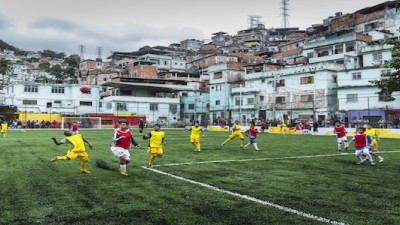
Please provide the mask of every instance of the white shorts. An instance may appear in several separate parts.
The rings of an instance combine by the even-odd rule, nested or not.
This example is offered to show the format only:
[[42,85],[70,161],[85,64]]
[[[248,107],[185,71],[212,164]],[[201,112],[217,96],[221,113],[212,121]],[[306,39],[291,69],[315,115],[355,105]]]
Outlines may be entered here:
[[72,131],[72,134],[75,135],[79,133],[78,131]]
[[126,160],[130,160],[130,155],[129,151],[124,149],[125,148],[117,147],[111,147],[111,150],[114,156],[119,159],[119,157],[120,159],[123,155]]
[[337,138],[337,141],[338,143],[347,142],[347,137],[345,136],[341,138]]
[[307,129],[303,129],[303,133],[308,133],[309,130]]
[[366,147],[358,149],[356,149],[355,154],[356,156],[369,153],[369,146],[366,146]]

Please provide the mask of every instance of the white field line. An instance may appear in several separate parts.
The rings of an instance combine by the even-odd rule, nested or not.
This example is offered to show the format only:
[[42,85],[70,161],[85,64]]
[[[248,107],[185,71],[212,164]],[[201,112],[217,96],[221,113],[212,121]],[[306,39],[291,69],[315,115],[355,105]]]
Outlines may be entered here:
[[345,225],[345,223],[335,221],[325,218],[317,216],[307,213],[293,209],[283,206],[266,201],[262,200],[249,196],[233,192],[213,186],[203,183],[199,182],[189,179],[178,176],[158,170],[151,168],[142,167],[142,168],[150,170],[154,172],[174,178],[180,180],[193,184],[197,185],[216,191],[234,196],[251,201],[264,205],[270,206],[276,208],[280,210],[301,216],[321,222],[330,223],[330,224],[339,225]]
[[19,130],[22,132],[27,132],[24,130]]
[[[162,166],[166,167],[171,166],[192,165],[195,164],[202,164],[219,163],[236,162],[257,161],[279,160],[294,159],[310,158],[327,157],[343,156],[350,155],[354,155],[354,153],[339,153],[341,154],[337,154],[317,155],[301,156],[285,157],[265,158],[244,159],[232,160],[220,160],[208,161],[194,162],[176,163],[160,165],[153,165],[153,167],[157,167]],[[400,150],[395,150],[397,151],[387,151],[377,152],[378,154],[382,154],[399,153],[400,151]]]

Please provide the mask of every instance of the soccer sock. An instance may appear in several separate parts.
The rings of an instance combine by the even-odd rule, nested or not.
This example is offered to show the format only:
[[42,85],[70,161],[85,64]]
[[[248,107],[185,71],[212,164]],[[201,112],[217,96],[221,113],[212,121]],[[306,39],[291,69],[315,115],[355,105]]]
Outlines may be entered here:
[[126,164],[120,164],[120,166],[121,172],[125,172],[126,170]]
[[246,148],[252,143],[249,143],[244,146]]
[[244,140],[241,140],[240,147],[243,147],[244,145]]
[[196,143],[196,147],[199,151],[200,149],[200,143],[198,143],[200,142]]
[[149,165],[152,165],[155,159],[156,155],[154,154],[153,153],[150,157],[149,161]]
[[257,143],[255,143],[253,144],[256,150],[258,150],[258,148]]
[[230,141],[232,140],[229,138],[228,139],[224,141],[224,145],[225,144]]
[[373,160],[370,154],[367,152],[368,153],[364,153],[367,159],[368,159],[372,164]]
[[82,161],[80,170],[82,171],[86,170],[87,162],[87,160],[83,161]]
[[68,160],[70,159],[66,156],[60,156],[55,158],[58,160]]
[[338,146],[338,150],[341,150],[341,143],[339,143]]
[[356,155],[356,156],[360,163],[362,160],[361,155]]

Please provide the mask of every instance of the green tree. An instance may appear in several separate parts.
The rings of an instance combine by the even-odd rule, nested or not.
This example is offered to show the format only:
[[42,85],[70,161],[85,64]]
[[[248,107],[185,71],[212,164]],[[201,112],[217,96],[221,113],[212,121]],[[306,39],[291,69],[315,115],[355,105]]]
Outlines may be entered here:
[[138,50],[141,51],[146,50],[150,50],[151,48],[151,47],[147,45],[142,47]]
[[78,68],[79,68],[80,59],[79,55],[75,54],[68,56],[64,61],[64,63],[67,63],[69,67]]
[[392,96],[393,92],[400,91],[400,41],[397,39],[387,39],[389,40],[385,40],[383,44],[387,45],[391,45],[393,46],[392,53],[392,60],[387,64],[382,67],[389,68],[396,70],[393,72],[381,75],[381,79],[379,80],[369,81],[372,83],[376,85],[380,90],[378,93],[383,96],[385,101],[392,101],[396,99]]
[[59,53],[56,52],[51,50],[42,50],[44,51],[40,52],[42,57],[47,57],[60,59],[64,59],[66,55],[63,52]]
[[66,68],[63,72],[65,76],[70,77],[75,77],[76,73],[76,69],[71,67],[67,67],[69,68]]
[[13,71],[12,62],[9,60],[2,58],[0,60],[0,72],[2,75],[2,86],[4,86],[5,82],[5,76]]
[[64,79],[65,77],[64,72],[61,66],[62,65],[57,65],[59,64],[52,66],[49,71],[51,75],[53,75],[58,79]]
[[43,70],[47,72],[49,71],[50,67],[50,63],[48,62],[43,62],[41,63],[40,63],[38,67]]

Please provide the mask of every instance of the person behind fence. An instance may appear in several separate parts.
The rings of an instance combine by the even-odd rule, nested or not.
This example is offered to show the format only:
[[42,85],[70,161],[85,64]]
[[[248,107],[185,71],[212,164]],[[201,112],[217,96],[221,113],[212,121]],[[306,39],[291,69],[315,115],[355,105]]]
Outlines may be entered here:
[[72,134],[74,135],[79,133],[78,128],[78,124],[77,123],[73,123],[72,126]]
[[200,152],[201,150],[200,142],[200,138],[201,134],[203,134],[202,137],[205,137],[205,131],[204,129],[200,127],[198,122],[195,122],[194,126],[193,126],[188,130],[185,131],[191,131],[190,141],[195,148],[194,152]]
[[121,123],[119,129],[116,129],[114,134],[113,141],[110,148],[113,154],[116,158],[120,159],[120,171],[121,175],[126,176],[128,175],[126,167],[127,165],[130,161],[130,155],[129,150],[132,143],[136,148],[140,148],[140,146],[134,139],[131,132],[130,132],[126,123]]
[[143,130],[145,126],[146,122],[141,118],[139,121],[139,134],[141,135],[143,132]]
[[358,133],[352,138],[348,144],[347,143],[346,149],[349,147],[352,142],[355,142],[355,147],[356,149],[355,154],[358,160],[357,164],[361,164],[364,162],[361,157],[361,155],[365,155],[368,160],[369,160],[371,165],[375,165],[371,156],[369,152],[370,145],[373,139],[372,138],[372,137],[364,133],[366,129],[361,127],[362,128],[357,128]]
[[241,128],[239,124],[239,120],[236,120],[234,125],[232,127],[232,135],[230,135],[228,139],[227,139],[222,143],[222,147],[223,146],[228,142],[234,139],[235,138],[239,138],[241,140],[240,145],[241,148],[243,148],[244,144],[244,137],[242,133],[241,132]]
[[8,131],[8,126],[6,122],[4,121],[2,121],[1,126],[1,133],[2,137],[6,137],[7,129]]
[[154,125],[154,130],[147,134],[143,136],[143,139],[149,139],[149,147],[147,151],[147,153],[151,154],[149,161],[149,165],[146,167],[151,168],[153,165],[153,163],[155,159],[163,156],[163,151],[162,146],[167,144],[166,143],[165,136],[165,132],[161,131],[160,132],[161,126],[161,125],[157,123],[155,124]]
[[89,156],[86,152],[85,143],[87,143],[91,149],[93,146],[80,134],[73,135],[71,131],[66,131],[64,132],[65,138],[58,142],[55,137],[50,138],[54,141],[55,145],[60,145],[65,144],[68,146],[68,150],[67,154],[68,155],[55,157],[50,160],[50,162],[54,162],[60,160],[73,160],[76,158],[81,161],[81,166],[79,172],[81,174],[85,173],[87,174],[91,173],[90,171],[86,170],[87,165]]

